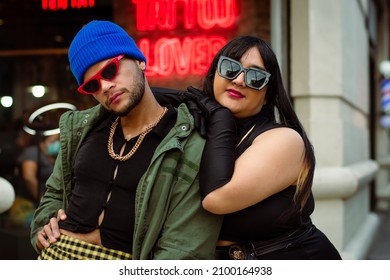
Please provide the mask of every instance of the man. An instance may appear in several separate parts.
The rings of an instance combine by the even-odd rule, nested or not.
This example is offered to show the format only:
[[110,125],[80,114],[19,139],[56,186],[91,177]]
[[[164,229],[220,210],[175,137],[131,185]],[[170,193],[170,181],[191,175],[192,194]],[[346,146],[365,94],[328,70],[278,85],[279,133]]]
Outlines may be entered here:
[[222,220],[221,216],[210,214],[202,209],[199,193],[198,174],[201,156],[205,141],[194,128],[194,120],[185,104],[180,104],[177,108],[161,106],[156,100],[145,77],[146,60],[132,39],[121,27],[109,21],[91,21],[77,33],[70,46],[68,55],[72,72],[80,86],[78,91],[84,94],[91,94],[100,104],[90,109],[65,113],[60,119],[61,139],[61,150],[57,158],[54,170],[47,182],[47,190],[33,217],[31,235],[32,245],[43,259],[212,259]]

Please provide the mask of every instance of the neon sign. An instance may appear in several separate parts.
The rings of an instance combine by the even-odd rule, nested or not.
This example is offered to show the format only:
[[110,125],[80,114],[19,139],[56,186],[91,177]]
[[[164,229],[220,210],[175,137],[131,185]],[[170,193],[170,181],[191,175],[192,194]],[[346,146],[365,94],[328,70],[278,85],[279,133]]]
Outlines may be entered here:
[[[227,38],[235,29],[238,15],[237,0],[119,0],[128,5],[134,5],[135,9],[136,30],[138,31],[138,45],[147,58],[146,75],[156,77],[168,77],[174,75],[204,75],[212,59],[222,46],[226,44]],[[95,0],[42,0],[42,9],[55,11],[60,10],[91,8],[95,6]]]
[[152,31],[156,29],[163,30],[174,30],[177,26],[177,9],[180,1],[183,6],[184,4],[183,15],[183,24],[185,29],[193,29],[196,22],[200,28],[206,30],[216,27],[228,28],[235,24],[236,8],[235,0],[152,0],[132,0],[136,5],[137,30],[142,31]]
[[[224,31],[235,28],[237,16],[236,0],[132,0],[136,7],[136,28],[141,34],[146,31],[147,37],[139,39],[138,45],[147,58],[147,62],[146,75],[156,77],[168,77],[173,74],[182,75],[203,75],[207,70],[213,58],[222,46],[226,44],[227,39],[220,35]],[[177,36],[177,33],[183,33],[182,30],[189,31],[195,35]],[[151,40],[151,37],[157,33],[164,35]],[[174,31],[179,31],[173,33],[176,36],[168,36]],[[215,29],[218,35],[212,34]],[[177,15],[181,12],[181,16]]]
[[173,72],[182,75],[192,74],[195,75],[201,75],[205,73],[211,61],[220,48],[226,43],[226,39],[218,36],[191,36],[193,37],[187,36],[182,39],[177,37],[171,38],[163,37],[158,39],[154,44],[154,57],[152,57],[151,48],[152,43],[150,39],[144,38],[139,41],[139,47],[146,57],[148,61],[148,65],[145,73],[149,76],[154,76],[158,75],[163,76],[170,76]]
[[70,3],[70,8],[75,9],[87,8],[91,8],[95,6],[95,0],[42,0],[42,9],[45,10],[67,10],[69,7],[69,1]]

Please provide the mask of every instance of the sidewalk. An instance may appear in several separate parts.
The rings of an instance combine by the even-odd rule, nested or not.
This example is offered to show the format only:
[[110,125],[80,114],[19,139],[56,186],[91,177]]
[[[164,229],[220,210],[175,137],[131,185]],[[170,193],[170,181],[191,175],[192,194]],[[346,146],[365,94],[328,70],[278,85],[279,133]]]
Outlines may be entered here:
[[372,245],[367,258],[369,260],[390,260],[390,211],[385,212],[379,213],[379,215],[382,221],[375,239]]

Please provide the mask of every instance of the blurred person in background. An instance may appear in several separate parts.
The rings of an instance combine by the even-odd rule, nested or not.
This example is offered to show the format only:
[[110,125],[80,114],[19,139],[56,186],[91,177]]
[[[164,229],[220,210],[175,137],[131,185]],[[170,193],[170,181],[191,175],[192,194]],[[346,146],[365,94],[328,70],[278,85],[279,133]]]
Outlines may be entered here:
[[33,214],[38,204],[46,189],[45,186],[46,181],[52,173],[55,160],[59,150],[59,134],[43,137],[39,140],[33,135],[21,131],[16,139],[16,143],[20,150],[20,152],[17,158],[17,163],[14,172],[12,181],[16,195],[14,203],[7,213],[7,220],[10,226],[15,226],[30,227]]
[[44,193],[46,189],[45,184],[50,175],[51,175],[56,157],[59,151],[59,134],[56,134],[48,136],[40,136],[39,144],[27,146],[22,152],[18,158],[19,174],[22,180],[23,186],[23,191],[28,198],[35,203],[38,204],[41,197]]

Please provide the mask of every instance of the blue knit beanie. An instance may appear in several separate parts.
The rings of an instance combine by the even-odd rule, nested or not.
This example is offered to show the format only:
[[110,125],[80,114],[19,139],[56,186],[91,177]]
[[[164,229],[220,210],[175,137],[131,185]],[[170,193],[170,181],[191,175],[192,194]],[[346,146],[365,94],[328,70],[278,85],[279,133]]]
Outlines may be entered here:
[[83,27],[75,36],[69,48],[68,55],[71,70],[75,77],[79,85],[83,83],[83,77],[86,71],[93,65],[101,61],[123,54],[129,57],[137,60],[147,62],[145,57],[136,45],[133,39],[129,36],[125,30],[116,24],[106,21],[93,20]]

